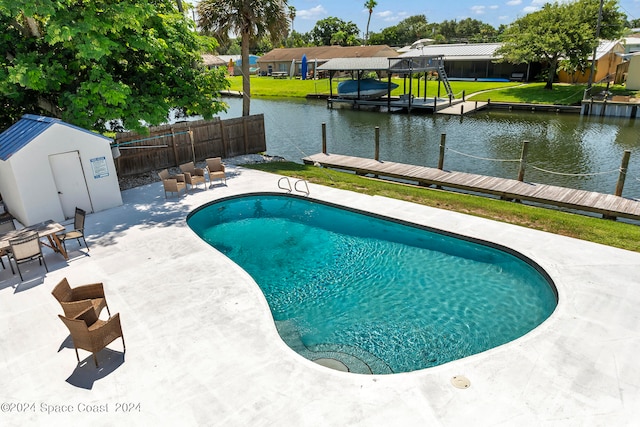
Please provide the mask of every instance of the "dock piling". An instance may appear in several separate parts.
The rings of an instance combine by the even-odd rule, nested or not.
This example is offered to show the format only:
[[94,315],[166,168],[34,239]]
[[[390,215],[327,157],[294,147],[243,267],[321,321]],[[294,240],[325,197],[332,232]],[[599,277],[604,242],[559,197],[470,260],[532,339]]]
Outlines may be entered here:
[[522,182],[524,179],[526,164],[526,160],[528,151],[528,147],[529,141],[524,140],[523,143],[520,162],[520,166],[517,180]]
[[379,137],[380,132],[379,131],[379,126],[375,126],[375,157],[374,157],[376,161],[379,161]]
[[438,165],[438,169],[443,171],[444,160],[445,150],[446,138],[446,134],[443,133],[442,135],[441,133],[440,150]]
[[626,176],[627,171],[630,158],[631,150],[625,150],[623,156],[620,168],[618,180],[616,185],[615,194],[617,196],[621,196],[622,194]]
[[324,121],[322,124],[322,152],[323,154],[327,154],[326,132],[326,124]]

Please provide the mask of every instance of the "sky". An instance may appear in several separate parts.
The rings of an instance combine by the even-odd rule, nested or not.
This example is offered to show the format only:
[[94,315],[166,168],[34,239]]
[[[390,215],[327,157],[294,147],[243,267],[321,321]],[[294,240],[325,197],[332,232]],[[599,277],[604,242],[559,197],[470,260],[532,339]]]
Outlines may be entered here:
[[[410,0],[377,0],[377,5],[373,11],[369,28],[369,32],[379,32],[383,29],[397,24],[401,21],[411,16],[424,14],[430,23],[439,23],[445,20],[461,20],[467,18],[476,19],[492,25],[495,29],[501,24],[508,24],[530,12],[540,9],[542,5],[553,0],[451,0],[447,1],[437,0],[424,1]],[[369,12],[364,6],[366,0],[288,0],[288,5],[296,8],[296,16],[293,23],[294,30],[301,33],[309,32],[319,20],[329,17],[336,17],[347,22],[351,21],[357,25],[363,37],[366,28]],[[640,0],[619,0],[620,9],[631,19],[640,19]]]

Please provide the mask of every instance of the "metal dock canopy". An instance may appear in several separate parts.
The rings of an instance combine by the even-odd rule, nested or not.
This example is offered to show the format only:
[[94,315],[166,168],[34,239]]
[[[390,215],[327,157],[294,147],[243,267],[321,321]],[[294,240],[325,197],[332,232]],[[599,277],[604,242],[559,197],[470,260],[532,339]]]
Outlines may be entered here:
[[416,57],[396,57],[392,58],[374,57],[346,58],[334,58],[319,66],[317,70],[330,72],[343,71],[387,71],[391,73],[406,74],[423,72],[433,70],[437,70],[443,63],[443,56],[418,56]]

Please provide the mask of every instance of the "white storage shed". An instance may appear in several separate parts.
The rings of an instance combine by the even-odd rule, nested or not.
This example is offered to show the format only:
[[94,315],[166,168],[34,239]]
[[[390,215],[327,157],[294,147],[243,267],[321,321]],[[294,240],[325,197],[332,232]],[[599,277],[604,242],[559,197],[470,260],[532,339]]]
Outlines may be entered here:
[[59,222],[74,216],[75,208],[80,207],[88,213],[95,212],[122,205],[122,199],[110,145],[111,139],[53,118],[34,115],[26,115],[0,135],[0,193],[7,210],[21,223],[26,226],[50,219]]

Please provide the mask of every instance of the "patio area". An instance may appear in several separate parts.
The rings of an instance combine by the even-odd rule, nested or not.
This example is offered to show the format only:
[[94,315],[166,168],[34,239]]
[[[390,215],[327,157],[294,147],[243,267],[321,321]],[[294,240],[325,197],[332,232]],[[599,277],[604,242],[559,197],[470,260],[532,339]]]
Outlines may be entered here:
[[[296,354],[280,339],[261,291],[249,275],[195,235],[185,223],[188,212],[215,198],[257,191],[278,192],[278,175],[229,166],[227,186],[193,190],[185,196],[165,198],[160,181],[122,192],[124,205],[86,216],[86,236],[90,252],[73,241],[67,243],[69,260],[45,248],[48,273],[36,262],[26,265],[23,284],[8,268],[0,271],[0,422],[3,426],[54,425],[201,426],[498,426],[629,426],[640,413],[640,365],[636,362],[640,351],[640,254],[433,208],[309,184],[311,197],[486,240],[513,248],[545,268],[558,287],[559,305],[551,317],[535,330],[513,342],[467,358],[417,372],[389,375],[356,375],[325,368]],[[50,292],[64,276],[72,286],[103,281],[111,314],[120,313],[127,350],[123,356],[119,338],[97,355],[100,368],[96,369],[90,353],[79,349],[81,362],[78,366],[67,328],[57,317],[63,311]],[[455,388],[452,377],[465,376],[472,384],[466,389]]]

